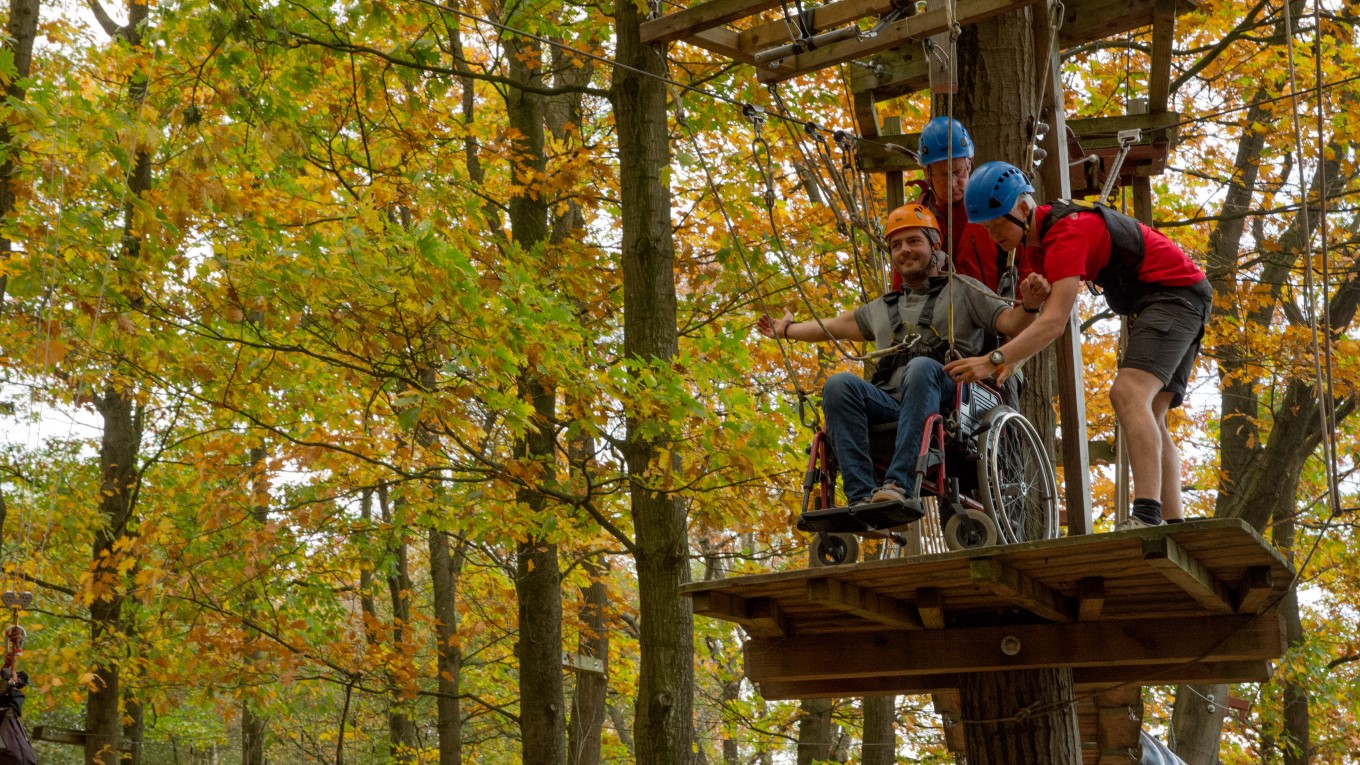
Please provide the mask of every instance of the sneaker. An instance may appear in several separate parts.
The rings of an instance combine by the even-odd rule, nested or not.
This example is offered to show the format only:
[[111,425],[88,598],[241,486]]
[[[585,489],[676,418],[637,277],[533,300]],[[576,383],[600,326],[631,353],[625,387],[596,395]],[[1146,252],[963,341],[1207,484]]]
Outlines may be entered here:
[[1121,531],[1151,528],[1158,526],[1165,525],[1165,522],[1160,520],[1155,524],[1149,523],[1137,517],[1132,515],[1127,518],[1116,525],[1115,531]]
[[906,505],[910,503],[910,499],[903,489],[893,483],[888,483],[879,488],[871,497],[871,501],[875,503],[882,502],[895,502],[899,504]]

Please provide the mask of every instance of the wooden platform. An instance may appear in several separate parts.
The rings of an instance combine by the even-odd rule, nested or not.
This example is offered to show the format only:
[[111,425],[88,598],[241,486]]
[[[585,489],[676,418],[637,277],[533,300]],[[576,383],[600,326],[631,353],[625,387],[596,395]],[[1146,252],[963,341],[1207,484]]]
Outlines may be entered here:
[[961,673],[1059,666],[1073,667],[1078,684],[1092,689],[1129,683],[1226,682],[1260,681],[1268,678],[1270,661],[1284,652],[1275,605],[1288,588],[1293,573],[1279,554],[1243,522],[1221,518],[1152,529],[1087,535],[1034,543],[959,551],[914,559],[904,558],[691,583],[681,590],[692,598],[696,614],[739,623],[750,637],[745,647],[747,676],[766,698],[783,699],[925,692],[958,687]]

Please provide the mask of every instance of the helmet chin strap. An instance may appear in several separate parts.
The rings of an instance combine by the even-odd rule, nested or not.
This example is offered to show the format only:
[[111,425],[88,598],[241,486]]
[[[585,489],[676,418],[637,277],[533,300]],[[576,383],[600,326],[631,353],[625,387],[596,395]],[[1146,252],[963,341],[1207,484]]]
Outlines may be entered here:
[[1021,229],[1026,234],[1028,233],[1033,219],[1034,210],[1032,208],[1027,211],[1027,213],[1024,221],[1017,218],[1009,212],[1001,216],[1005,219],[1011,222]]

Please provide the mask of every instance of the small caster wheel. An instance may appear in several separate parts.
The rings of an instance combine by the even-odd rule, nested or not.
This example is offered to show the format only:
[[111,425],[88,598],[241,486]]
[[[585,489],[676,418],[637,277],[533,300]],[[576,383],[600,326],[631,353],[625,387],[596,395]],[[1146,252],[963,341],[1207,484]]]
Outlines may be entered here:
[[945,526],[944,535],[946,546],[951,550],[974,549],[997,544],[999,537],[997,527],[991,517],[980,511],[972,509],[965,509],[952,516]]
[[832,566],[856,562],[859,554],[859,546],[857,537],[852,534],[819,532],[812,540],[810,552],[810,567]]

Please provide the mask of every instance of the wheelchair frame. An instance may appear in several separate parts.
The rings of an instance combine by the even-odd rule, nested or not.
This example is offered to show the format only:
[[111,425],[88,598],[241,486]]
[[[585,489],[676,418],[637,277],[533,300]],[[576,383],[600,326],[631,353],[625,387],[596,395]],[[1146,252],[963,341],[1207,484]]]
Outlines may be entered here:
[[[914,493],[924,501],[934,497],[938,513],[927,512],[920,525],[923,553],[1056,538],[1059,534],[1056,479],[1048,455],[1031,423],[1003,400],[1001,393],[990,385],[974,383],[957,386],[953,407],[946,414],[932,413],[927,419],[917,455]],[[814,566],[855,562],[858,556],[858,536],[885,540],[880,552],[881,557],[901,557],[910,541],[902,527],[857,534],[818,532],[813,542],[811,560]],[[825,431],[814,434],[804,481],[803,511],[834,507],[838,469]],[[895,449],[896,422],[870,427],[870,450],[876,474],[882,476]],[[958,463],[973,463],[971,476]]]

